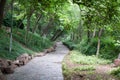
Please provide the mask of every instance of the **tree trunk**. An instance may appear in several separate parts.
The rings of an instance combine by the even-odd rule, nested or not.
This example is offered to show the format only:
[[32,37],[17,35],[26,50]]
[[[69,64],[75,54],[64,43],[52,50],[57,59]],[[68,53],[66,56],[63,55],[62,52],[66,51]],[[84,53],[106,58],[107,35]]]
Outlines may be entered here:
[[34,33],[38,27],[38,24],[40,20],[42,17],[41,13],[40,15],[39,15],[34,27],[32,32]]
[[54,35],[51,39],[53,41],[54,41],[61,35],[63,31],[61,30],[57,30]]
[[48,25],[43,29],[42,36],[47,34],[49,29],[50,29],[52,24],[53,24],[53,20],[55,19],[51,18],[50,19]]
[[13,4],[14,0],[12,0],[11,5],[11,27],[10,38],[10,42],[9,53],[13,52],[12,51],[12,34],[13,22]]
[[87,41],[89,44],[90,40],[90,33],[91,35],[90,30],[89,24],[87,27],[88,31],[87,29]]
[[0,29],[2,24],[3,19],[4,9],[6,1],[7,0],[0,0]]
[[25,36],[25,45],[27,43],[28,33],[30,30],[30,24],[31,22],[30,21],[31,17],[34,12],[34,11],[35,10],[30,8],[29,13],[27,15],[27,30]]
[[93,39],[96,35],[96,27],[95,26],[93,33],[93,37],[92,35]]
[[100,40],[103,29],[101,29],[103,28],[99,29],[98,38],[98,42],[96,55],[98,57],[99,56],[100,48],[100,42],[101,44]]

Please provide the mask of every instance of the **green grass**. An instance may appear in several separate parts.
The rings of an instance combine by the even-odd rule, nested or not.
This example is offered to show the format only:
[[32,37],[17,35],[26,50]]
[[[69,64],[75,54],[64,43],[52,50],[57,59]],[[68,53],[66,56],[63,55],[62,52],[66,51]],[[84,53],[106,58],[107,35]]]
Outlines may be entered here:
[[95,66],[91,65],[87,66],[89,65],[85,66],[81,66],[73,68],[74,71],[91,71],[95,70]]
[[41,51],[46,48],[49,48],[52,44],[49,39],[41,37],[39,37],[41,36],[35,33],[34,34],[30,32],[28,33],[27,38],[28,39],[25,39],[26,35],[25,37],[26,33],[26,31],[24,30],[17,29],[19,30],[15,29],[13,31],[14,35],[13,33],[13,38],[23,44],[27,47],[34,51],[38,52]]
[[0,31],[0,56],[1,58],[10,59],[14,59],[18,56],[24,53],[32,54],[33,52],[33,51],[23,47],[21,44],[13,40],[12,53],[9,53],[9,41],[10,43],[9,38],[9,33],[8,35],[5,31],[1,30]]
[[15,29],[13,29],[13,34],[12,49],[12,53],[9,53],[9,43],[10,41],[9,34],[4,31],[5,30],[0,30],[0,58],[10,59],[12,60],[17,59],[15,58],[22,54],[26,53],[30,54],[34,54],[35,52],[39,52],[44,50],[44,49],[49,47],[53,44],[46,38],[39,37],[41,36],[37,34],[33,34],[29,32],[28,35],[27,39],[27,43],[25,43],[25,30]]
[[89,65],[103,64],[107,64],[111,62],[111,61],[100,58],[96,57],[95,55],[89,56],[83,54],[77,51],[72,51],[70,55],[70,60],[78,64]]
[[[68,55],[65,57],[62,65],[63,73],[65,80],[71,80],[71,79],[73,76],[79,74],[77,75],[81,74],[80,75],[84,74],[87,75],[91,74],[91,75],[95,74],[96,68],[100,65],[105,65],[109,63],[111,63],[111,61],[96,57],[95,55],[90,56],[83,54],[78,51],[72,50],[74,51],[70,51],[69,55]],[[70,63],[67,62],[70,61]],[[96,76],[99,77],[99,75]],[[101,80],[101,78],[99,79]]]

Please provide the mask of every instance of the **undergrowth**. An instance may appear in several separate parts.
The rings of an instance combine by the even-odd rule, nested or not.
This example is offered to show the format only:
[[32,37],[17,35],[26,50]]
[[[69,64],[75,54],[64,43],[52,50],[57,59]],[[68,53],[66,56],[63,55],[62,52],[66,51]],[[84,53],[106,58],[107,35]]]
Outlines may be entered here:
[[32,32],[25,33],[27,32],[25,30],[15,29],[14,30],[13,38],[24,45],[32,50],[37,52],[41,51],[46,48],[48,48],[52,45],[52,41],[51,43],[50,40],[46,38],[42,37],[39,37],[41,36],[36,33],[33,34]]
[[10,59],[14,59],[18,56],[24,53],[32,54],[34,52],[32,50],[25,48],[19,43],[13,40],[13,41],[12,44],[13,42],[12,49],[12,53],[9,53],[9,41],[10,43],[9,39],[10,41],[9,37],[9,33],[8,35],[5,31],[1,30],[0,31],[0,56],[1,58]]
[[43,38],[39,36],[41,35],[36,34],[32,34],[30,31],[28,34],[26,44],[25,41],[25,30],[15,29],[13,29],[13,33],[12,48],[12,53],[9,53],[9,48],[10,38],[9,33],[8,33],[4,30],[0,30],[0,58],[10,59],[13,60],[20,55],[25,53],[32,54],[36,52],[39,52],[46,48],[50,47],[52,44],[47,38]]

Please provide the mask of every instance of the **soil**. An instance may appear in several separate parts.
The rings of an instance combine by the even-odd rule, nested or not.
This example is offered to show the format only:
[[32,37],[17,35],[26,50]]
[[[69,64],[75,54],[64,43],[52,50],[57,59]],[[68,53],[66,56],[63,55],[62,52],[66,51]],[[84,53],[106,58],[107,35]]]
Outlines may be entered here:
[[[91,71],[86,71],[72,72],[71,75],[67,76],[64,76],[64,80],[120,80],[114,77],[115,76],[110,75],[110,72],[114,69],[116,68],[114,67],[110,64],[107,65],[97,65],[95,70],[90,72]],[[84,65],[74,63],[71,61],[70,61],[69,57],[69,53],[65,58],[64,61],[68,67],[70,69],[81,66],[86,66]]]

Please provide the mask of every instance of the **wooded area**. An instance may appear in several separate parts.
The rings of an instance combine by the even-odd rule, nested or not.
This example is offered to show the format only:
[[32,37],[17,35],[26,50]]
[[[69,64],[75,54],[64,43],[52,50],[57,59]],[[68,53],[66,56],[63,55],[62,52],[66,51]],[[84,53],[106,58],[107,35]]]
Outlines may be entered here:
[[99,58],[103,58],[112,61],[117,58],[120,52],[120,0],[0,0],[0,52],[0,56],[1,58],[10,59],[14,60],[15,58],[24,53],[33,54],[33,53],[42,51],[47,48],[48,48],[53,45],[55,41],[61,41],[66,45],[72,50],[76,50],[81,53],[87,55],[94,55]]

